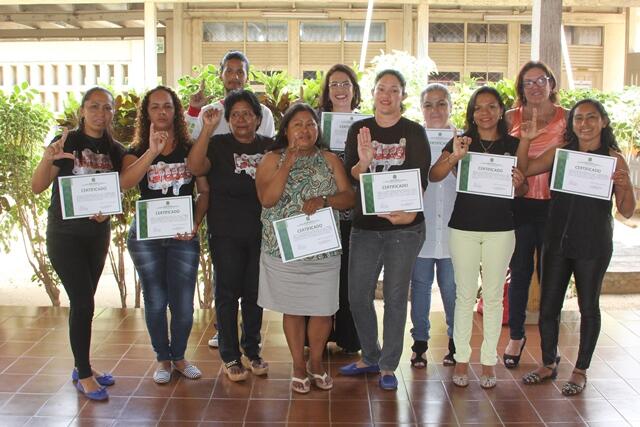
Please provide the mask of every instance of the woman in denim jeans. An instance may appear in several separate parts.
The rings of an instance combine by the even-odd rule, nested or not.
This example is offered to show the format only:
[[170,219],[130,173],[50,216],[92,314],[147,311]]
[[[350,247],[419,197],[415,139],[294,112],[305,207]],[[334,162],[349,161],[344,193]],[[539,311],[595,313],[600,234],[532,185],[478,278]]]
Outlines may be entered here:
[[[363,215],[361,200],[358,196],[354,213],[350,247],[349,272],[349,299],[352,313],[362,348],[362,359],[339,369],[342,375],[352,375],[380,372],[379,385],[384,390],[395,390],[398,384],[394,372],[398,365],[402,352],[409,286],[412,271],[416,258],[425,238],[424,212],[394,212],[380,216]],[[345,152],[345,164],[354,184],[359,184],[361,173],[413,169],[420,169],[423,190],[426,189],[430,155],[429,146],[424,128],[419,124],[402,117],[402,102],[406,97],[406,82],[402,74],[395,70],[383,70],[376,77],[373,92],[375,117],[356,122],[349,129]],[[383,339],[384,347],[380,349],[374,303],[376,285],[383,265],[385,269],[383,287],[385,307]]]
[[[124,190],[138,185],[143,200],[183,196],[193,196],[195,184],[200,195],[195,203],[194,228],[191,233],[168,238],[152,240],[137,240],[135,220],[129,234],[128,249],[140,278],[144,297],[146,322],[158,363],[153,378],[156,383],[162,384],[170,382],[172,366],[185,377],[195,379],[201,377],[201,371],[183,358],[193,321],[193,303],[199,259],[199,241],[197,237],[198,228],[208,208],[208,184],[205,177],[195,178],[186,166],[186,159],[191,146],[179,99],[170,88],[159,86],[145,94],[138,112],[134,142],[124,158],[121,176],[121,186]],[[167,305],[171,311],[170,336],[167,324]]]

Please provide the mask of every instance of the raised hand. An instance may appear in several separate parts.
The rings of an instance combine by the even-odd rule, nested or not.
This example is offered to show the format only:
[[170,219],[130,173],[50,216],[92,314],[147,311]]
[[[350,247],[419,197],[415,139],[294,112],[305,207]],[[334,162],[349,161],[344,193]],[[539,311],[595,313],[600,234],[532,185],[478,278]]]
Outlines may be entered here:
[[361,127],[357,136],[357,141],[358,145],[357,149],[359,160],[360,165],[364,168],[368,168],[374,159],[375,151],[373,147],[370,131],[367,127]]
[[210,103],[213,98],[212,96],[205,96],[205,83],[202,79],[199,90],[190,97],[189,106],[193,108],[200,109],[206,105]]
[[211,108],[207,110],[202,114],[203,124],[203,130],[209,135],[213,133],[219,124],[221,120],[222,116],[222,110],[215,108]]
[[458,136],[456,130],[454,130],[453,145],[453,151],[452,155],[455,156],[455,161],[462,159],[467,153],[472,142],[472,139],[468,136]]
[[161,153],[164,149],[166,145],[168,138],[168,133],[165,131],[156,131],[153,122],[150,127],[149,144],[149,149],[153,154],[157,155]]
[[520,136],[521,140],[531,140],[536,138],[540,133],[538,129],[537,124],[538,113],[536,108],[533,108],[532,113],[532,117],[530,121],[522,121],[520,129]]
[[69,130],[66,128],[64,128],[60,139],[46,147],[43,157],[47,160],[51,162],[61,159],[74,159],[73,153],[64,152],[64,145],[68,136]]

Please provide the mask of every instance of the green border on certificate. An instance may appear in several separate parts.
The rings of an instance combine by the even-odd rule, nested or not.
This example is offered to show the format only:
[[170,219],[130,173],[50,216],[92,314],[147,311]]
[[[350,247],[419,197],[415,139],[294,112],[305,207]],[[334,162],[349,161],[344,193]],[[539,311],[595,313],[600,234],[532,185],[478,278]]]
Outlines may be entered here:
[[[170,197],[140,200],[136,201],[136,235],[138,240],[149,240],[170,238],[174,238],[178,234],[191,233],[193,230],[193,202],[191,196],[179,196],[175,197]],[[154,234],[150,229],[152,225],[152,221],[149,212],[151,210],[157,213],[164,214],[164,219],[163,221],[168,228],[167,232]],[[176,213],[181,215],[186,214],[186,217],[179,218],[171,224],[170,217]]]
[[421,212],[423,209],[423,193],[421,181],[421,170],[417,169],[394,170],[386,172],[364,173],[360,175],[360,190],[362,209],[364,215],[370,215],[387,214],[394,211],[413,212]]
[[361,120],[372,117],[372,115],[356,113],[348,113],[322,112],[320,120],[321,130],[321,146],[332,151],[344,151],[349,128],[354,123]]
[[517,157],[508,155],[498,155],[485,153],[469,152],[463,158],[458,161],[456,183],[456,192],[472,194],[483,196],[513,199],[515,194],[512,179],[512,168],[517,166]]
[[115,172],[106,172],[93,174],[58,176],[58,185],[62,216],[63,220],[93,217],[95,215],[113,215],[122,213],[122,203],[119,180],[119,174]]
[[[340,250],[342,246],[333,210],[331,207],[317,210],[313,215],[302,214],[279,220],[273,221],[273,225],[282,261],[285,263],[321,254]],[[320,237],[321,241],[313,240]]]
[[612,176],[617,164],[617,158],[610,156],[564,149],[556,149],[551,179],[551,190],[605,200],[611,200],[613,188]]

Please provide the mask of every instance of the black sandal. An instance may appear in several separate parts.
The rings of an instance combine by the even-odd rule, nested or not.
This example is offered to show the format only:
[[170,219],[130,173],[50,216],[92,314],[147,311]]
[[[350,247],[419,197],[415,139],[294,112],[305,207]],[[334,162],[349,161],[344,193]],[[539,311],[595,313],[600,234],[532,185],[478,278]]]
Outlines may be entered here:
[[558,366],[560,359],[559,355],[555,360],[555,364],[551,365],[546,365],[543,367],[551,371],[550,375],[544,377],[534,371],[530,372],[526,374],[522,377],[523,383],[527,385],[533,385],[540,384],[548,380],[552,380],[557,378],[558,372]]
[[415,341],[411,348],[414,353],[415,353],[415,357],[410,358],[410,362],[412,367],[418,369],[422,369],[426,368],[427,364],[427,360],[423,356],[426,352],[428,348],[428,344],[427,341]]
[[520,349],[520,351],[518,355],[511,355],[504,353],[503,356],[503,360],[504,366],[508,369],[512,369],[516,368],[519,364],[520,359],[522,355],[523,350],[526,344],[527,338],[528,337],[524,336],[523,339]]
[[443,365],[446,366],[454,366],[456,365],[456,361],[454,357],[455,351],[456,353],[455,344],[453,338],[449,338],[448,347],[448,354],[445,355],[443,359]]
[[584,377],[584,382],[582,385],[569,381],[563,385],[561,391],[564,396],[574,396],[579,394],[583,391],[586,386],[587,382],[587,377],[586,372],[579,372],[575,370],[571,373]]

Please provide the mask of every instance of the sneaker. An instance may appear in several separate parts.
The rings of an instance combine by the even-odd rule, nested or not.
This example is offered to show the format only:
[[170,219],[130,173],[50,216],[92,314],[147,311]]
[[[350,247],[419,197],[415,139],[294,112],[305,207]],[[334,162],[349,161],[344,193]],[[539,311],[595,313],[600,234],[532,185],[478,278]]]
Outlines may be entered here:
[[208,345],[213,348],[218,348],[219,346],[219,336],[217,332],[216,333],[208,342]]

